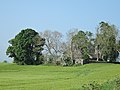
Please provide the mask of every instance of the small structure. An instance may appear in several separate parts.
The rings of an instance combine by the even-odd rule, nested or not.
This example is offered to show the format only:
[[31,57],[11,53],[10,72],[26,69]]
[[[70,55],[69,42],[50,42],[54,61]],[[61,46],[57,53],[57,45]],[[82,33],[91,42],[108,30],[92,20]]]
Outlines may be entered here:
[[84,64],[83,59],[76,59],[75,62],[75,64],[79,64],[83,65]]

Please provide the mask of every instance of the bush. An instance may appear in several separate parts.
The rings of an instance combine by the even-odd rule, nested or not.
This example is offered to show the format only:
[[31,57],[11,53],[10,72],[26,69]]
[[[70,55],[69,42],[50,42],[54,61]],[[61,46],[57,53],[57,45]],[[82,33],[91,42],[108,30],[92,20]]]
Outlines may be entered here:
[[3,62],[4,63],[8,63],[5,59]]
[[66,57],[68,58],[64,59],[65,65],[62,66],[71,66],[72,64],[71,58],[70,57]]
[[106,82],[102,84],[101,85],[96,82],[95,81],[89,84],[87,84],[83,85],[81,89],[79,90],[120,90],[120,77],[117,78],[111,81]]
[[61,65],[61,61],[56,61],[56,63],[54,64],[58,65],[56,66]]
[[87,85],[88,84],[86,84],[82,86],[82,90],[101,90],[101,85],[94,81],[93,82]]
[[117,77],[113,82],[115,86],[115,90],[120,90],[120,77]]
[[88,54],[85,54],[81,57],[85,60],[89,60],[89,58]]

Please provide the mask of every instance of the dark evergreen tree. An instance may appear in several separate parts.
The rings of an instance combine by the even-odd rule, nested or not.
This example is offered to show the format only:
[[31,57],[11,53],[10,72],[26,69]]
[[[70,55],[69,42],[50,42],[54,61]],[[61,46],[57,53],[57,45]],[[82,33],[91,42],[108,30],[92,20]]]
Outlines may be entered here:
[[15,36],[16,37],[12,39],[8,42],[12,45],[10,46],[9,46],[6,52],[6,53],[8,56],[13,58],[15,63],[23,65],[25,64],[29,65],[38,64],[42,63],[43,56],[42,55],[42,50],[43,50],[42,46],[44,45],[45,41],[45,39],[40,37],[38,33],[34,30],[30,29],[27,29],[23,30],[18,34]]

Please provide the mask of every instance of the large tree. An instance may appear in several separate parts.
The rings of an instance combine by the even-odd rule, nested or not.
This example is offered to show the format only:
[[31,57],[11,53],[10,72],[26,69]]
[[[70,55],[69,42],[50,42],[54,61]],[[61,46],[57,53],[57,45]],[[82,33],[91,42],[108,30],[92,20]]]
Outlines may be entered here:
[[46,39],[45,48],[44,46],[45,50],[44,50],[47,57],[48,58],[52,58],[53,59],[53,63],[56,63],[56,60],[60,57],[63,52],[63,45],[64,43],[62,41],[62,34],[60,32],[56,31],[53,31],[47,30],[43,32],[40,32],[40,35]]
[[112,62],[116,60],[116,52],[117,54],[116,45],[116,40],[118,33],[118,31],[116,27],[114,26],[116,25],[111,25],[105,22],[101,22],[99,25],[98,29],[97,27],[96,42],[96,48],[97,60],[101,59],[99,58],[106,60],[108,60],[109,58],[110,62]]
[[16,37],[12,39],[8,42],[11,44],[8,48],[6,52],[6,53],[9,57],[13,58],[15,63],[20,64],[25,64],[29,65],[38,64],[42,63],[42,52],[43,48],[42,48],[45,42],[45,39],[40,37],[38,33],[34,30],[30,29],[24,29],[26,30],[21,30],[21,32],[15,36]]
[[73,58],[74,56],[73,60],[73,64],[74,64],[74,60],[77,59],[81,59],[85,60],[89,58],[89,57],[93,52],[92,53],[94,46],[93,40],[94,42],[94,40],[92,36],[93,36],[92,33],[87,31],[88,32],[81,31],[80,30],[77,34],[72,37],[72,46]]

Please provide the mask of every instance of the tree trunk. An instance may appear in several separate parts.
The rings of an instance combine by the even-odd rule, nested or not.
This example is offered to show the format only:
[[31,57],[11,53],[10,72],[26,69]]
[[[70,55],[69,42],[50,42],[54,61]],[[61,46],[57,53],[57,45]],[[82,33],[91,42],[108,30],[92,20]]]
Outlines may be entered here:
[[99,61],[99,52],[97,50],[97,61]]
[[97,61],[99,61],[100,55],[99,49],[99,45],[98,44],[96,50],[97,48]]
[[71,52],[71,59],[73,62],[73,64],[75,64],[74,55],[73,44],[72,40],[71,42],[71,46],[70,44],[71,48],[70,46]]
[[51,51],[48,45],[46,44],[45,44],[47,48],[49,53],[54,57],[54,56]]

